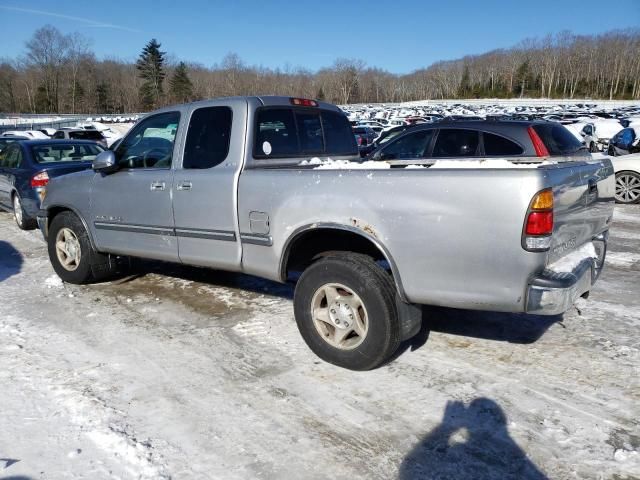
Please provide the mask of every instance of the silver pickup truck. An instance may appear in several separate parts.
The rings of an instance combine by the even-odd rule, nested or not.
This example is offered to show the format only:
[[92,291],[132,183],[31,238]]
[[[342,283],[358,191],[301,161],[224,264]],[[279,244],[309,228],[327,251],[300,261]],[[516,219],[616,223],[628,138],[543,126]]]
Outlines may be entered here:
[[[324,360],[353,370],[371,369],[387,361],[400,344],[420,331],[422,304],[471,309],[553,315],[567,311],[577,297],[587,295],[603,266],[614,199],[613,168],[607,159],[594,160],[585,150],[563,151],[559,146],[566,130],[546,122],[479,122],[462,130],[445,122],[408,130],[364,162],[359,162],[357,146],[347,118],[333,105],[306,99],[266,96],[217,99],[170,107],[151,113],[135,125],[114,151],[105,151],[94,160],[93,169],[56,178],[49,185],[37,221],[47,241],[51,264],[63,281],[78,284],[106,280],[116,274],[121,258],[140,257],[252,274],[279,282],[295,281],[294,309],[297,325],[308,346]],[[497,159],[488,154],[499,145],[513,154]]]

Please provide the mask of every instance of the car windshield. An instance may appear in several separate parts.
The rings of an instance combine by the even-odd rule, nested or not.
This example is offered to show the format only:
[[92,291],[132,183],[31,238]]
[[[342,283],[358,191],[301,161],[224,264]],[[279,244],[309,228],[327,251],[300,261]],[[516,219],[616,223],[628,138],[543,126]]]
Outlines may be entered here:
[[100,145],[88,144],[80,144],[66,143],[64,144],[39,144],[31,147],[32,156],[35,162],[39,164],[47,164],[65,162],[93,161],[98,154],[104,150]]
[[366,129],[362,128],[354,128],[353,130],[354,134],[366,134],[369,132]]

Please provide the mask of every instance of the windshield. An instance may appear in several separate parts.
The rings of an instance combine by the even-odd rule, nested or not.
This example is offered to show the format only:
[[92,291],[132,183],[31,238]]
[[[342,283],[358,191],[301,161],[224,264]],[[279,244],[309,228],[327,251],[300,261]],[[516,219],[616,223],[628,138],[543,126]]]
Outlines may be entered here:
[[39,164],[47,164],[65,162],[93,161],[98,154],[105,150],[98,145],[90,144],[64,144],[40,144],[31,147],[32,156],[35,162]]

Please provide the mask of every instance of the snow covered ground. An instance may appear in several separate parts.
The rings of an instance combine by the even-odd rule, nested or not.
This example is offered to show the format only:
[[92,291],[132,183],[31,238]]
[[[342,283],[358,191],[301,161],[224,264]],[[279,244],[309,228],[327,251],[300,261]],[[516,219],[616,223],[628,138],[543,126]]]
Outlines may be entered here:
[[588,301],[581,300],[563,319],[426,308],[423,332],[393,362],[373,372],[358,373],[323,364],[308,350],[296,330],[291,303],[292,288],[246,276],[152,263],[140,268],[138,276],[121,282],[83,287],[62,284],[52,271],[39,232],[19,232],[8,213],[0,213],[0,478],[59,479],[280,479],[481,479],[640,479],[640,254],[640,206],[617,207],[606,270]]

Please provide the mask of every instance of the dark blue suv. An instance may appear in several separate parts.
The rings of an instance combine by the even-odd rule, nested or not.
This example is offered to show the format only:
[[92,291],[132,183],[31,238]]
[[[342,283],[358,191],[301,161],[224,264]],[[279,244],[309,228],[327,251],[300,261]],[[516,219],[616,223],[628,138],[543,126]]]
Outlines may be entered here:
[[33,229],[37,227],[36,218],[41,202],[45,197],[47,184],[51,178],[70,173],[90,168],[93,160],[97,154],[105,149],[94,141],[62,140],[26,140],[13,142],[0,152],[0,208],[13,212],[16,222],[21,229]]

